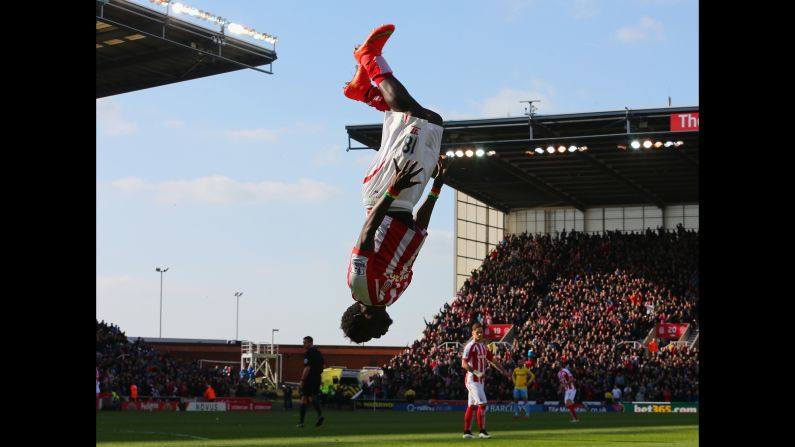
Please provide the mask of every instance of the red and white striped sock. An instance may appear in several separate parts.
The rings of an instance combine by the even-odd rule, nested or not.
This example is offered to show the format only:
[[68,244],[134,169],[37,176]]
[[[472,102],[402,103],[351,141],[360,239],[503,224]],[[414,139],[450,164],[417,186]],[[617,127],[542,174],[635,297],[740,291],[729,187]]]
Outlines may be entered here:
[[383,57],[384,56],[374,56],[367,54],[361,57],[360,62],[367,72],[368,75],[373,82],[378,85],[387,77],[393,76],[391,68]]

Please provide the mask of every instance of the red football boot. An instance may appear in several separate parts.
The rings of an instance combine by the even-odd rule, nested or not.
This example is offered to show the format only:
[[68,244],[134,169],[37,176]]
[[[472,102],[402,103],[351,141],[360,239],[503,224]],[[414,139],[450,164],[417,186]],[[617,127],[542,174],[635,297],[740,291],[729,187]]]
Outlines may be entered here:
[[361,60],[362,56],[366,54],[372,57],[380,56],[382,54],[382,50],[385,44],[395,29],[394,24],[384,24],[374,29],[368,36],[362,45],[358,46],[354,51],[354,56],[358,63],[362,66]]
[[361,65],[358,65],[355,73],[351,81],[346,84],[343,91],[345,96],[351,99],[358,101],[366,102],[365,95],[372,86],[370,79],[367,74],[366,70],[363,69]]

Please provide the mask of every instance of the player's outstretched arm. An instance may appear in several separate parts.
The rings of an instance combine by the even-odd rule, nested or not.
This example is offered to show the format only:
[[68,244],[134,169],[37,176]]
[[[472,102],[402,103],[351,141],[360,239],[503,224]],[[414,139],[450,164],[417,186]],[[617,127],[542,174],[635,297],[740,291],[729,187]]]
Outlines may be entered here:
[[[359,250],[366,251],[373,251],[375,234],[395,197],[386,192],[378,201],[365,221],[356,246]],[[396,171],[390,184],[387,191],[393,191],[397,194],[404,189],[420,183],[419,181],[414,181],[411,179],[423,169],[421,168],[414,170],[419,162],[408,160],[401,169],[398,165],[396,159],[392,159],[395,165]]]
[[437,174],[432,185],[431,195],[424,201],[417,213],[416,222],[418,226],[424,229],[428,228],[429,223],[434,206],[436,202],[436,197],[432,195],[434,194],[438,195],[438,193],[441,189],[444,183],[444,178],[447,168],[445,160],[440,158],[437,163]]

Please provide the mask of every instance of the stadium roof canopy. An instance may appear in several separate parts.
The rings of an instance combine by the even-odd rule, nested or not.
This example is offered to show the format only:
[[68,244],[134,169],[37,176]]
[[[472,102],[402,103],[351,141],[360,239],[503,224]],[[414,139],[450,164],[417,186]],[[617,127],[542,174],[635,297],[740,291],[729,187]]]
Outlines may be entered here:
[[[524,208],[571,206],[583,211],[587,208],[616,205],[649,205],[664,208],[667,204],[698,203],[699,135],[698,130],[698,107],[671,107],[667,108],[553,115],[542,115],[489,119],[445,121],[441,152],[480,149],[495,152],[492,156],[454,158],[448,169],[447,184],[502,212]],[[380,148],[382,124],[346,125],[349,138],[348,150]],[[630,144],[633,139],[642,142],[647,139],[653,142],[682,142],[678,145],[633,149]],[[587,150],[561,153],[556,150],[560,146],[586,146]],[[351,147],[351,139],[365,146]],[[548,145],[555,148],[553,155],[546,151]],[[543,154],[536,153],[536,147],[544,150]]]
[[256,45],[191,23],[125,0],[96,0],[96,98],[113,95],[249,68],[265,73],[272,74],[271,70],[264,70],[256,67],[272,63],[277,58],[275,50]]

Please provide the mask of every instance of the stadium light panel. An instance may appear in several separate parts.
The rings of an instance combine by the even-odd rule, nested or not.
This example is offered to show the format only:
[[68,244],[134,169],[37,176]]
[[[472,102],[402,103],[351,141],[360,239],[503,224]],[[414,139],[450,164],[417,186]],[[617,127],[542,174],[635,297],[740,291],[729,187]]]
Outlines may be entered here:
[[548,146],[546,149],[549,154],[553,154],[555,152],[555,148],[552,146]]
[[455,152],[451,150],[449,150],[445,153],[447,157],[453,157],[455,156]]
[[150,2],[160,5],[171,6],[171,11],[175,14],[186,14],[199,19],[219,25],[227,28],[230,33],[246,35],[256,40],[263,40],[275,45],[278,40],[277,36],[273,36],[266,33],[259,32],[251,28],[237,23],[233,23],[224,18],[188,5],[180,2],[171,3],[167,1],[159,0],[150,0]]
[[559,153],[564,153],[566,151],[566,147],[562,145],[560,145],[557,149]]
[[663,146],[663,143],[661,141],[657,141],[654,143],[654,147],[657,148],[659,148]]
[[544,153],[544,149],[540,147],[536,147],[535,150],[535,152],[539,154],[543,154]]
[[482,157],[485,153],[485,151],[484,150],[479,148],[475,151],[475,155],[478,157]]
[[464,152],[467,158],[468,157],[472,157],[474,154],[474,152],[470,149],[469,149]]
[[677,147],[682,145],[684,144],[683,141],[676,141],[678,142],[674,143]]
[[643,143],[643,147],[648,149],[652,147],[652,142],[649,140],[645,140]]
[[464,152],[460,149],[455,151],[455,155],[460,158],[464,156]]
[[630,145],[634,149],[639,149],[641,145],[639,141],[637,140],[633,140]]
[[569,145],[568,151],[572,153],[578,150],[577,146],[571,145],[570,147]]
[[496,151],[492,150],[488,151],[487,154],[488,156],[492,156],[496,154]]
[[665,147],[670,147],[674,145],[675,144],[671,141],[666,141],[664,144]]
[[588,150],[588,147],[586,146],[580,146],[579,149],[580,153],[581,152]]

